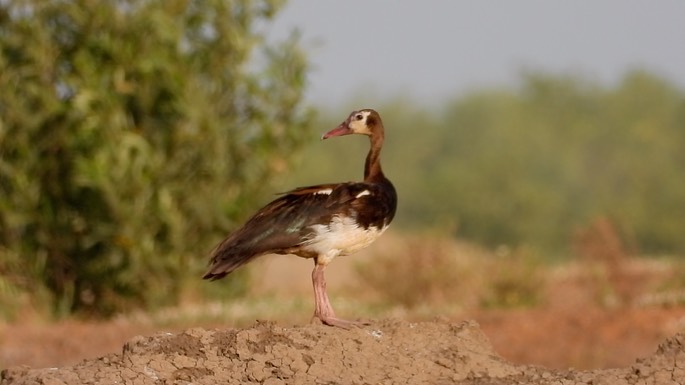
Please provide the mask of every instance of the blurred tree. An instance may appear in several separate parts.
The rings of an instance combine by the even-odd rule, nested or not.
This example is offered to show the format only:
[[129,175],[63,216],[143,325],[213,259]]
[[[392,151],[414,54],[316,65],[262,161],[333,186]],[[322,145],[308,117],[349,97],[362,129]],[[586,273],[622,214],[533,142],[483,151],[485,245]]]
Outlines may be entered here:
[[471,202],[456,209],[460,233],[491,245],[533,245],[555,254],[567,254],[574,231],[591,223],[599,217],[608,216],[616,222],[627,241],[647,253],[685,253],[685,240],[678,233],[685,231],[681,218],[685,215],[684,183],[679,176],[685,174],[685,165],[681,149],[685,147],[685,94],[662,79],[642,71],[634,71],[626,75],[617,87],[607,89],[580,77],[525,74],[521,89],[516,92],[494,92],[454,101],[447,111],[446,120],[452,123],[451,140],[442,141],[453,152],[442,163],[446,168],[460,163],[462,171],[449,173],[451,182],[462,186],[453,196],[452,201]]
[[[415,101],[399,99],[376,106],[384,118],[388,140],[383,156],[384,168],[397,187],[400,199],[396,225],[407,227],[441,226],[454,229],[456,235],[495,248],[502,246],[514,250],[522,246],[554,256],[569,254],[574,233],[603,217],[610,217],[627,244],[643,253],[685,253],[685,166],[685,93],[661,78],[643,71],[628,72],[616,87],[603,87],[582,77],[525,73],[518,89],[493,89],[474,92],[448,102],[436,111],[428,111]],[[360,178],[365,142],[357,148],[331,142],[313,148],[308,156],[320,159],[315,165],[305,164],[298,168],[299,178],[309,180],[342,173],[351,178]],[[335,115],[324,113],[322,127],[337,123]]]
[[[0,1],[0,254],[10,260],[0,263],[1,282],[31,290],[47,289],[59,314],[75,312],[106,315],[134,307],[175,304],[189,274],[194,280],[206,262],[205,255],[227,230],[251,210],[268,180],[288,167],[291,154],[299,148],[308,131],[310,114],[301,104],[307,64],[296,37],[268,46],[258,28],[273,18],[281,3],[274,0],[199,1],[193,0],[140,0],[68,1],[10,0]],[[224,285],[240,290],[240,280],[232,279]]]

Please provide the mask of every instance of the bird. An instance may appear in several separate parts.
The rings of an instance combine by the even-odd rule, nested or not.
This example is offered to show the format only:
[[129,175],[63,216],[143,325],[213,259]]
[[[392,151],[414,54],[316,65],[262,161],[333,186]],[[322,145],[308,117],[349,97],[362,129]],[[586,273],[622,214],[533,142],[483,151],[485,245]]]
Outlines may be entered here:
[[348,329],[354,326],[359,326],[360,322],[344,320],[336,316],[327,294],[324,271],[329,263],[337,257],[352,254],[368,246],[384,233],[395,216],[397,201],[396,189],[382,171],[380,157],[384,139],[384,127],[379,113],[373,109],[360,109],[350,113],[346,120],[322,136],[321,140],[353,134],[369,136],[370,148],[365,160],[363,181],[323,184],[296,188],[283,194],[260,209],[241,226],[219,243],[211,254],[210,265],[202,279],[213,280],[221,279],[241,266],[264,254],[290,254],[313,260],[312,280],[315,308],[312,320],[318,319],[322,324]]

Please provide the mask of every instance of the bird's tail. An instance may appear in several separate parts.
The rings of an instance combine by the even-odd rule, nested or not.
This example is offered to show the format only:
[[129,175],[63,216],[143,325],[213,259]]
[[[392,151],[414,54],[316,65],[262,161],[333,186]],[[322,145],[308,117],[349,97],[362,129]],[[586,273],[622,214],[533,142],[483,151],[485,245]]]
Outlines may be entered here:
[[222,278],[229,274],[241,266],[249,262],[258,256],[233,247],[225,247],[223,244],[218,246],[214,252],[210,261],[210,266],[202,278],[214,281]]

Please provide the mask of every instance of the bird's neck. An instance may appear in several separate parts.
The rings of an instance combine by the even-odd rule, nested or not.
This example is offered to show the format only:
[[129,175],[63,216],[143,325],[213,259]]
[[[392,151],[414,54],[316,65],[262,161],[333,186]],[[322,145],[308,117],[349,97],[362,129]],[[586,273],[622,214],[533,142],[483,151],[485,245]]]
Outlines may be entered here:
[[380,155],[383,143],[383,136],[372,136],[370,139],[371,145],[365,161],[364,178],[364,182],[376,182],[385,179],[380,162]]

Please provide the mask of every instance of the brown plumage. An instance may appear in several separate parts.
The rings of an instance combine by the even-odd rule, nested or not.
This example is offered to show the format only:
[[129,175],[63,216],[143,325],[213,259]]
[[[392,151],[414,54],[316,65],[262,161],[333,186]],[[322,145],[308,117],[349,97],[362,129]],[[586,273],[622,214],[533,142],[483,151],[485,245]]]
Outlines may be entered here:
[[380,163],[380,154],[384,138],[384,128],[379,114],[370,108],[352,112],[346,120],[337,127],[323,135],[322,139],[351,134],[369,135],[371,146],[364,166],[364,181],[320,185],[298,188],[284,194],[261,209],[242,226],[231,234],[217,246],[212,255],[209,269],[203,278],[213,280],[222,278],[237,268],[257,257],[268,253],[291,254],[314,260],[315,266],[312,275],[315,298],[315,316],[327,325],[349,327],[354,323],[336,317],[326,293],[324,270],[327,264],[337,256],[350,254],[367,246],[383,233],[394,217],[397,203],[397,196],[393,185],[383,174]]

